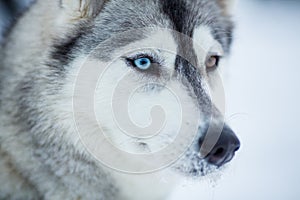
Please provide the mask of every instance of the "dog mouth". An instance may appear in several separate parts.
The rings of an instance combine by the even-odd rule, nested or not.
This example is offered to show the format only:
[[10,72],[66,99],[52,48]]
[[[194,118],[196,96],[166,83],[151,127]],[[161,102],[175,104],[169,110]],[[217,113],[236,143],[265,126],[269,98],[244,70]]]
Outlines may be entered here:
[[201,158],[199,152],[191,151],[189,151],[172,166],[173,169],[180,174],[185,177],[194,178],[202,177],[215,172],[220,171],[221,166],[217,166],[209,163],[205,158]]

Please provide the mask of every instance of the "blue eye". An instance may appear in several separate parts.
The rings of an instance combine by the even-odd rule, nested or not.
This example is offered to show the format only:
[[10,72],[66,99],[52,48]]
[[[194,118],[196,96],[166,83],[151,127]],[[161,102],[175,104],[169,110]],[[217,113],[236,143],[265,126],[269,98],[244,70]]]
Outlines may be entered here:
[[135,66],[140,69],[143,70],[148,70],[146,69],[150,68],[151,64],[151,60],[149,58],[143,57],[144,58],[139,58],[135,60],[134,61]]

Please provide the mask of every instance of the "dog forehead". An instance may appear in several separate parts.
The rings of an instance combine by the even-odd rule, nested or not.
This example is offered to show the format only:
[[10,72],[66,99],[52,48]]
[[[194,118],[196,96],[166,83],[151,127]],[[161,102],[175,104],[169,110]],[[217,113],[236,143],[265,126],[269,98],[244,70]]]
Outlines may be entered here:
[[[62,48],[68,50],[65,54],[69,53],[70,46],[88,53],[101,44],[102,48],[101,59],[109,59],[111,53],[115,50],[148,37],[147,32],[137,31],[138,29],[142,29],[148,27],[156,27],[165,28],[176,31],[190,38],[200,41],[206,39],[199,37],[193,37],[199,34],[194,34],[195,30],[204,25],[208,27],[212,36],[222,45],[224,50],[228,50],[231,37],[231,26],[226,23],[217,11],[217,7],[215,1],[199,0],[143,0],[139,1],[133,0],[109,0],[98,15],[93,19],[84,23],[78,27],[78,34],[71,37],[66,43],[54,48],[54,52],[60,52]],[[125,37],[118,38],[118,35],[128,31],[132,32]],[[192,48],[188,45],[186,49],[188,53]],[[177,47],[182,41],[176,40]],[[60,57],[63,61],[69,56]],[[194,54],[188,57],[195,57]],[[66,49],[65,46],[69,47]]]
[[[92,39],[95,41],[104,41],[114,34],[121,34],[133,30],[138,30],[132,32],[121,39],[117,39],[114,43],[106,48],[119,48],[139,40],[142,40],[148,37],[147,31],[140,31],[141,29],[151,27],[157,27],[164,28],[178,32],[190,38],[193,38],[193,34],[196,28],[200,27],[204,24],[209,27],[207,20],[204,16],[212,9],[211,5],[205,0],[190,1],[188,0],[143,0],[139,1],[131,0],[113,0],[108,2],[104,10],[96,18],[92,36],[100,38]],[[176,43],[180,43],[181,41],[177,39]],[[201,39],[200,37],[195,39]]]
[[122,30],[130,28],[139,28],[156,25],[163,27],[170,28],[187,35],[192,36],[192,33],[195,27],[204,24],[209,24],[220,14],[218,9],[219,9],[214,0],[164,0],[142,0],[138,1],[134,0],[110,0],[99,14],[96,20],[104,23],[114,30]]
[[222,44],[224,49],[227,50],[231,42],[232,24],[230,18],[227,16],[222,15],[221,9],[218,5],[215,0],[143,0],[139,1],[133,0],[110,0],[104,10],[99,15],[96,21],[98,21],[102,31],[108,30],[111,33],[117,33],[125,31],[129,29],[134,29],[152,26],[162,27],[172,29],[188,36],[192,38],[196,28],[203,26],[209,27],[214,38]]

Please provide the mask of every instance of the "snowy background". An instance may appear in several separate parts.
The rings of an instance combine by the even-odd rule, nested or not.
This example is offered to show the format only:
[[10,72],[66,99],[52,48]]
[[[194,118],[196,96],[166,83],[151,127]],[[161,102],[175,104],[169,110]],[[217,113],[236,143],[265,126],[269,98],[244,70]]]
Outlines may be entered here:
[[[227,120],[238,134],[242,143],[242,147],[228,168],[219,180],[215,181],[213,177],[207,177],[200,183],[185,183],[178,187],[170,200],[264,200],[268,199],[277,200],[300,200],[300,132],[297,127],[300,123],[300,79],[300,65],[298,61],[300,55],[300,1],[290,0],[240,0],[236,9],[235,18],[237,25],[235,40],[228,69],[226,86],[227,106]],[[17,7],[4,8],[0,0],[0,33],[2,25],[7,23],[7,14],[19,12]]]

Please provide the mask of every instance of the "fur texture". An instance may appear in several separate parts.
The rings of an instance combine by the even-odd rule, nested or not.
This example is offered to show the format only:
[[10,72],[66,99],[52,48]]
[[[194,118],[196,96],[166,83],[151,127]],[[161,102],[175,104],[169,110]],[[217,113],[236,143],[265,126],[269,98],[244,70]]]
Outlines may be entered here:
[[[200,54],[189,41],[170,32],[159,32],[160,28],[174,30],[198,41],[208,52],[214,43],[219,45],[214,50],[222,49],[228,54],[232,38],[232,25],[225,1],[199,0],[106,0],[84,0],[76,1],[37,1],[18,21],[11,30],[0,51],[0,199],[102,199],[106,200],[125,199],[165,199],[173,185],[175,176],[196,177],[207,174],[214,168],[200,158],[198,141],[207,127],[207,120],[212,115],[209,110],[220,115],[216,108],[211,103],[203,82],[213,80],[214,73],[207,74],[202,62],[206,55]],[[77,134],[73,119],[72,106],[72,88],[82,61],[94,51],[93,55],[97,62],[107,64],[118,55],[118,50],[131,47],[137,48],[141,45],[153,44],[157,35],[165,35],[163,44],[174,50],[177,54],[160,54],[156,52],[145,52],[157,55],[166,62],[160,66],[165,70],[161,79],[153,76],[142,79],[140,74],[133,70],[129,71],[133,78],[127,84],[132,85],[139,81],[146,84],[149,80],[169,85],[174,84],[181,88],[186,103],[193,107],[197,107],[204,117],[191,116],[199,119],[199,131],[193,144],[177,162],[165,169],[153,174],[133,175],[121,173],[104,166],[88,153]],[[128,71],[123,61],[117,60],[113,65],[102,94],[100,87],[97,96],[100,105],[110,99],[104,95],[109,94],[110,86],[115,81],[111,78],[116,74]],[[132,101],[141,102],[144,98],[154,99],[159,96],[172,110],[176,109],[163,91],[158,88],[147,88]],[[124,149],[134,151],[146,151],[162,147],[155,142],[147,141],[133,141]],[[152,26],[153,32],[134,32],[126,38],[114,38],[113,35]],[[116,136],[117,132],[110,124],[109,118],[105,124],[112,133],[113,142],[120,144],[127,139]],[[176,121],[167,125],[167,131],[161,141],[172,136],[172,128],[176,125]],[[98,114],[100,118],[109,114],[104,105]],[[144,108],[144,104],[139,106],[137,102],[135,109]],[[147,148],[143,149],[138,146],[144,143]],[[194,62],[189,64],[184,57]],[[149,97],[149,91],[156,95]],[[168,182],[161,181],[163,176]],[[137,115],[135,119],[144,119]],[[158,40],[156,46],[162,45]]]

